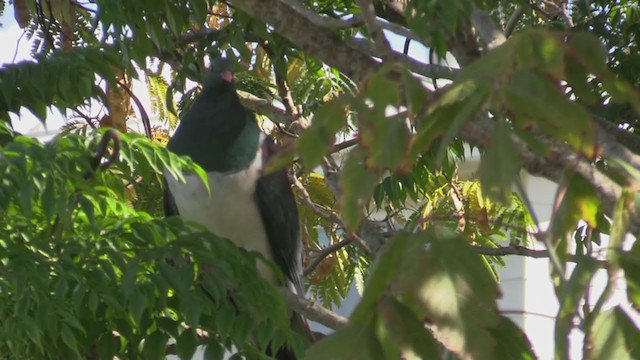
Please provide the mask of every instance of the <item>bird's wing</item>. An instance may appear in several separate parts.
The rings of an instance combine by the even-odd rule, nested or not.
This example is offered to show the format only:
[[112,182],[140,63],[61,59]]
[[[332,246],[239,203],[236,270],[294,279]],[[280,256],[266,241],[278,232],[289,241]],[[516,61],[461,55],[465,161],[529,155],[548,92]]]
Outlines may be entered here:
[[[304,296],[304,288],[302,274],[302,245],[300,237],[300,226],[296,202],[285,170],[280,170],[259,178],[256,185],[255,197],[267,236],[274,260],[292,284],[297,294]],[[266,139],[263,145],[263,152],[270,152],[266,147],[272,147],[270,139]]]

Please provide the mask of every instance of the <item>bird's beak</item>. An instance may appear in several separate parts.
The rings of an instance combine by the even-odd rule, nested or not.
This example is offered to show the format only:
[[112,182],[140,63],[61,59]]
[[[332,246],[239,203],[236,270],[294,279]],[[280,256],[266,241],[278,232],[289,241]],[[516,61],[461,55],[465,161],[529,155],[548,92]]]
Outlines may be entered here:
[[222,71],[220,75],[222,79],[226,81],[227,82],[231,83],[233,80],[233,75],[231,71]]

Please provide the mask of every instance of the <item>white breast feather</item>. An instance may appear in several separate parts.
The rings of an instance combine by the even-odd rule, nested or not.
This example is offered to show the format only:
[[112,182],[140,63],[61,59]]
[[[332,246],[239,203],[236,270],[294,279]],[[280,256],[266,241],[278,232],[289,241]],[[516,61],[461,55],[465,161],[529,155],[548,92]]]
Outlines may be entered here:
[[[170,175],[165,173],[168,187],[177,205],[180,216],[189,221],[195,221],[201,224],[218,236],[227,238],[237,245],[249,250],[260,252],[266,259],[273,260],[267,236],[258,207],[254,198],[255,184],[260,176],[263,165],[261,148],[248,168],[235,173],[225,174],[212,172],[208,173],[209,187],[211,191],[210,196],[200,178],[196,175],[185,175],[186,183],[179,182]],[[275,278],[271,271],[260,261],[257,266],[260,273],[267,279],[275,283]]]

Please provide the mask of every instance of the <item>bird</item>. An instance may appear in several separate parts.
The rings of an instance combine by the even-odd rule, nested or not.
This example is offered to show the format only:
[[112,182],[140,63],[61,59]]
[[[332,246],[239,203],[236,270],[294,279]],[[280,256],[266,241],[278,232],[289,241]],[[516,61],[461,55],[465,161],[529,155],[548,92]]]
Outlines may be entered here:
[[[201,91],[169,140],[167,148],[175,154],[188,156],[206,172],[210,193],[196,174],[187,174],[184,184],[165,172],[165,190],[164,203],[166,216],[179,215],[185,220],[198,222],[220,237],[229,239],[238,246],[261,253],[265,258],[275,263],[282,272],[287,284],[278,283],[278,278],[266,264],[259,262],[256,267],[260,275],[273,285],[284,285],[298,295],[304,296],[302,261],[302,245],[298,211],[286,169],[265,173],[263,169],[276,150],[273,140],[260,129],[253,113],[242,105],[236,91],[232,62],[225,58],[219,58],[212,61],[207,73],[204,77]],[[302,334],[311,343],[313,338],[306,318],[298,313],[292,312],[290,321],[292,329]],[[291,360],[296,359],[291,349],[284,347],[275,351],[275,358],[279,360]]]

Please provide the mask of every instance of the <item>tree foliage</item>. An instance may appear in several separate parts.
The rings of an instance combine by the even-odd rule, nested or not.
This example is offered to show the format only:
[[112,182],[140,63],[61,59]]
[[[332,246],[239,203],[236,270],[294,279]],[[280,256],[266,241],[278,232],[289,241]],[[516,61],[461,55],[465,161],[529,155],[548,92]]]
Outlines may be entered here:
[[[442,358],[446,353],[462,359],[528,359],[536,357],[524,333],[496,307],[500,284],[495,271],[507,254],[530,255],[532,241],[543,242],[560,308],[555,323],[555,356],[569,358],[568,334],[575,329],[585,334],[585,357],[636,356],[640,331],[622,308],[603,310],[618,274],[623,274],[630,304],[640,306],[639,245],[622,246],[640,227],[636,192],[640,178],[640,141],[636,133],[640,105],[637,26],[640,15],[635,1],[523,1],[489,0],[435,1],[153,0],[39,1],[13,0],[14,17],[32,41],[32,59],[0,67],[0,357],[11,358],[161,358],[170,352],[189,359],[198,345],[206,345],[206,358],[220,358],[231,345],[243,356],[260,358],[268,344],[288,343],[308,359]],[[258,113],[261,124],[284,146],[270,167],[291,166],[302,220],[308,294],[328,309],[340,304],[354,285],[363,296],[346,326],[306,349],[288,328],[287,308],[281,297],[254,273],[256,256],[177,218],[162,218],[162,172],[180,178],[184,172],[203,172],[189,160],[175,156],[163,148],[168,136],[199,91],[197,85],[210,59],[223,56],[237,60],[237,82],[243,104]],[[46,144],[10,130],[10,116],[26,108],[44,123],[52,106],[74,121]],[[519,178],[523,170],[556,181],[559,187],[549,228],[543,231]],[[607,288],[596,300],[588,295],[590,283],[600,267],[609,272]],[[472,151],[483,156],[474,178],[460,176],[459,165]],[[125,131],[130,117],[144,123],[145,136],[102,129],[109,126]],[[145,109],[130,80],[144,79],[152,108]],[[594,252],[603,234],[610,237],[605,257]],[[419,59],[409,55],[417,45],[429,54]],[[306,315],[322,320],[311,308]]]

